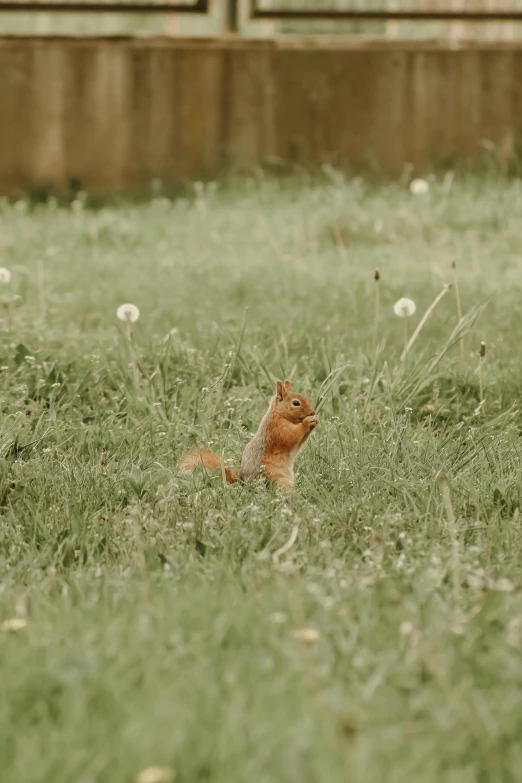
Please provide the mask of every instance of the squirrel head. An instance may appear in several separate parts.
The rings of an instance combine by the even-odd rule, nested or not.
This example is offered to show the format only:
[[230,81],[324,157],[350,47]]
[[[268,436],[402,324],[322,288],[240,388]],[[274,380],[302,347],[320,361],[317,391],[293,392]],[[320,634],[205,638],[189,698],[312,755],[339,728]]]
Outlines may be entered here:
[[308,416],[315,415],[315,411],[309,400],[302,395],[295,392],[290,381],[285,379],[284,383],[278,380],[276,384],[276,391],[273,400],[273,409],[286,419],[296,423],[303,421]]

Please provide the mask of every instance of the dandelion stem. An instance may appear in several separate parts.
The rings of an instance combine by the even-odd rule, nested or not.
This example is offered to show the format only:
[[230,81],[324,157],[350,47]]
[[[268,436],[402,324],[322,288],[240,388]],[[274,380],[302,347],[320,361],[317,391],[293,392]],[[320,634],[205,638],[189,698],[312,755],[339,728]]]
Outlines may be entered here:
[[132,327],[130,321],[126,321],[126,333],[130,351],[131,356],[131,360],[130,360],[133,378],[136,388],[138,388],[140,379],[139,373],[135,359],[134,352],[134,347],[132,339]]
[[378,333],[378,327],[380,311],[380,273],[379,269],[376,269],[374,274],[375,286],[375,302],[374,325],[374,351],[378,350],[377,349]]
[[40,258],[38,266],[38,276],[39,298],[40,319],[44,323],[46,314],[45,291],[45,276],[44,263],[42,258]]
[[[458,282],[457,267],[455,260],[452,265],[453,271],[453,282],[455,289],[457,312],[459,323],[461,322],[463,317],[460,294],[459,286]],[[460,354],[461,364],[464,365],[465,349],[464,340],[464,336],[462,336],[459,341]]]
[[91,242],[91,251],[93,259],[97,259],[99,256],[99,233],[97,225],[94,219],[89,222],[89,234]]
[[411,348],[430,315],[437,305],[450,288],[451,287],[446,284],[442,290],[427,309],[422,317],[408,342],[406,343],[405,348],[401,356],[401,361],[404,361],[408,352]]
[[479,353],[478,377],[479,381],[479,404],[482,405],[484,401],[483,376],[482,367],[484,358],[486,354],[486,346],[485,342],[481,342]]
[[404,347],[405,345],[403,352],[401,356],[401,360],[405,360],[408,349],[408,319],[404,317]]

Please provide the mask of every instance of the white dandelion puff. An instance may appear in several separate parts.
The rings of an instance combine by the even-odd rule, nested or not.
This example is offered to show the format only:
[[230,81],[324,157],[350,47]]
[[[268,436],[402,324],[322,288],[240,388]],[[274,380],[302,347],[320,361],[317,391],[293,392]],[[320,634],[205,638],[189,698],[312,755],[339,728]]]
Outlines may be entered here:
[[14,617],[3,622],[1,627],[3,631],[12,632],[17,632],[24,629],[27,625],[27,619],[23,617]]
[[394,305],[393,309],[396,316],[403,318],[407,318],[412,316],[416,311],[416,306],[413,300],[403,297],[397,301]]
[[11,272],[7,268],[1,267],[0,268],[0,284],[9,284],[11,280]]
[[138,307],[133,304],[127,303],[119,306],[116,313],[119,320],[128,323],[135,323],[139,319],[140,313]]
[[125,323],[126,335],[130,352],[130,364],[132,371],[133,378],[136,389],[140,384],[140,375],[138,370],[132,336],[132,326],[139,318],[140,312],[137,306],[133,304],[127,303],[119,306],[116,313],[119,320]]
[[138,783],[171,783],[176,776],[175,770],[170,767],[152,766],[142,770],[136,777],[134,782]]
[[420,196],[424,195],[428,193],[430,189],[429,183],[425,179],[418,178],[411,181],[410,186],[410,191],[412,195],[416,196]]

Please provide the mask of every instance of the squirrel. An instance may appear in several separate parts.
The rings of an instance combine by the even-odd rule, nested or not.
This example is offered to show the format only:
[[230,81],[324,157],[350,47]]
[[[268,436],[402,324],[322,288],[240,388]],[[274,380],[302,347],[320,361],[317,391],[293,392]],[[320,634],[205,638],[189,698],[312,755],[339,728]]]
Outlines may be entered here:
[[[255,435],[245,448],[239,469],[225,468],[225,475],[228,483],[243,482],[263,477],[279,486],[292,489],[294,481],[293,469],[295,458],[311,433],[318,426],[318,418],[309,400],[294,391],[291,382],[278,380],[274,395]],[[220,456],[204,450],[196,450],[188,453],[180,463],[180,474],[194,471],[198,464],[202,464],[207,470],[221,468]]]

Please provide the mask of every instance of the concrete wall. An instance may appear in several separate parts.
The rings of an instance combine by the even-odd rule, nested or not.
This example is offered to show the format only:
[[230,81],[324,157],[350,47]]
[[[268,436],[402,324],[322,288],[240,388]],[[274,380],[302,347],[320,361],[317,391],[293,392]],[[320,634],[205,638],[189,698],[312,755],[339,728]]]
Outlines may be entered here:
[[45,187],[64,190],[72,178],[91,192],[146,189],[153,177],[168,181],[216,176],[226,164],[243,169],[275,158],[313,166],[325,160],[348,162],[354,169],[377,164],[385,174],[396,175],[410,161],[419,174],[435,166],[478,157],[485,138],[494,143],[505,160],[514,156],[522,130],[522,44],[468,45],[464,49],[414,42],[351,43],[337,39],[258,41],[239,40],[19,38],[0,38],[0,192],[5,194]]

